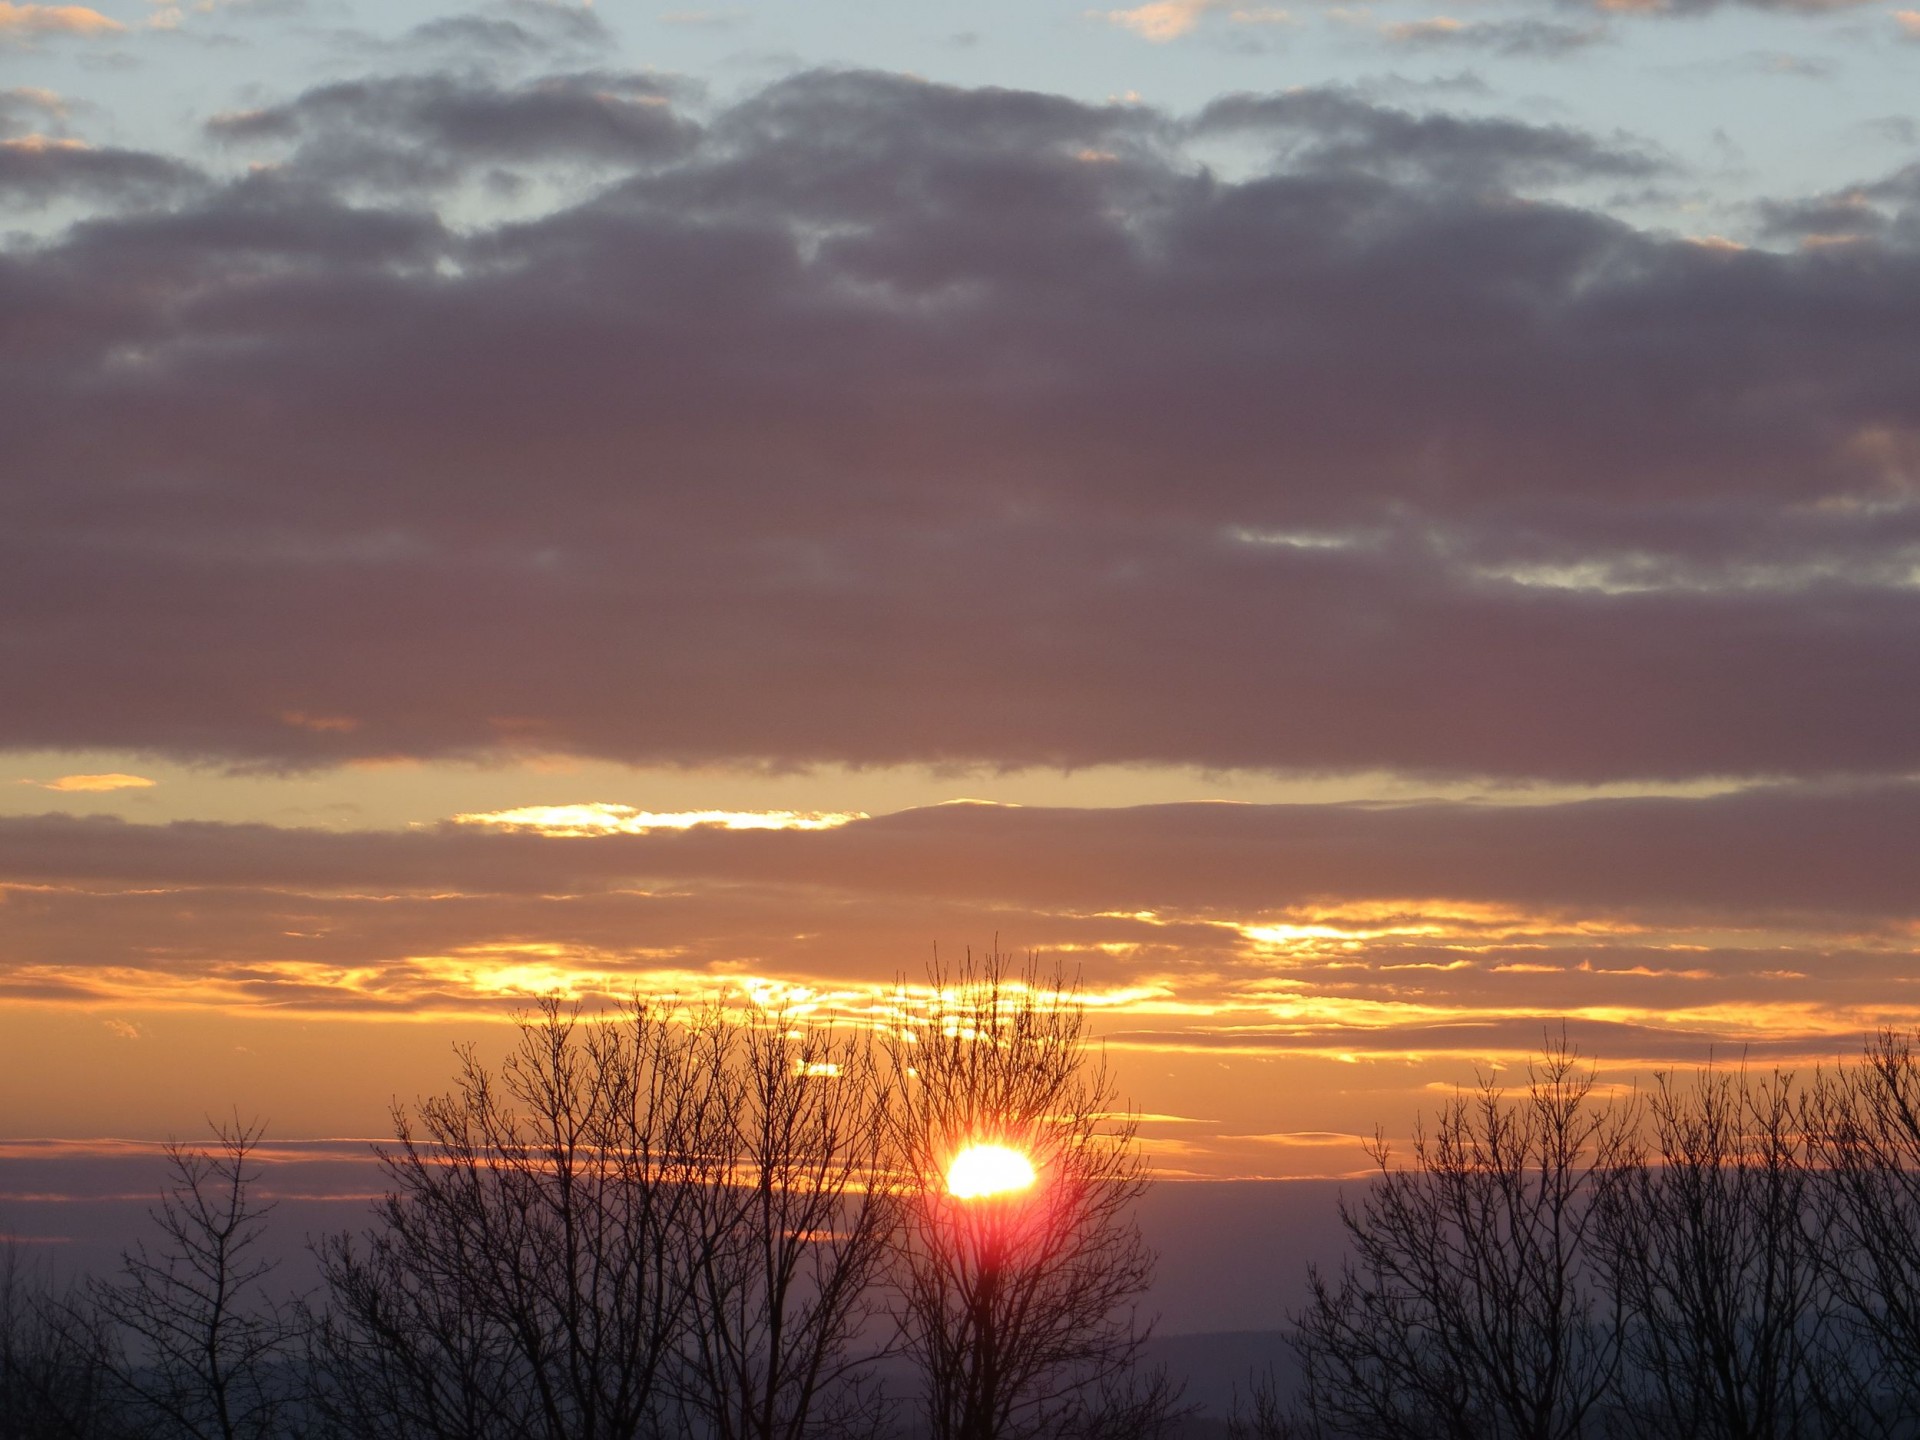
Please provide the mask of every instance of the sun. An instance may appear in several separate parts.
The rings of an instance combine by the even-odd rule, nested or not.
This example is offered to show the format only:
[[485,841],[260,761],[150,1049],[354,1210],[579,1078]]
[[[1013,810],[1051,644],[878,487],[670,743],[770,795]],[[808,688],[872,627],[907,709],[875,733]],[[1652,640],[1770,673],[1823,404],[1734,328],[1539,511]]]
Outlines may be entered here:
[[1027,1189],[1035,1183],[1036,1173],[1031,1160],[1019,1151],[998,1144],[974,1144],[960,1151],[950,1163],[946,1176],[948,1192],[956,1198],[966,1200],[986,1198]]

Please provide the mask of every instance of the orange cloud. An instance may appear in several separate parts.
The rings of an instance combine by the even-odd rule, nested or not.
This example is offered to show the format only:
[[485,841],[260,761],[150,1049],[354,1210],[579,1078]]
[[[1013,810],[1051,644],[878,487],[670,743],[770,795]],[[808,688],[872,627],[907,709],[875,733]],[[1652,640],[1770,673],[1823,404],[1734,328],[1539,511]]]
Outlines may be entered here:
[[1159,0],[1131,9],[1089,13],[1092,18],[1099,18],[1132,31],[1153,42],[1164,43],[1187,33],[1195,27],[1204,13],[1221,8],[1220,0]]
[[1420,21],[1402,22],[1383,26],[1381,33],[1391,41],[1399,43],[1446,37],[1458,34],[1466,29],[1463,22],[1450,16],[1443,15]]
[[0,148],[15,153],[39,154],[51,151],[83,151],[91,148],[86,142],[76,139],[51,137],[37,133],[0,141]]
[[122,24],[88,7],[68,5],[15,4],[0,0],[0,37],[30,37],[51,34],[96,34],[116,32],[125,29]]
[[149,778],[131,774],[114,772],[98,774],[78,774],[63,776],[51,781],[25,781],[21,782],[52,791],[66,793],[99,793],[130,789],[152,788],[157,782]]
[[1153,0],[1129,9],[1087,12],[1088,18],[1098,19],[1131,31],[1154,43],[1165,43],[1191,32],[1205,15],[1223,12],[1232,23],[1246,25],[1276,25],[1290,23],[1292,17],[1287,11],[1273,7],[1245,7],[1232,4],[1230,0]]
[[1353,1133],[1332,1131],[1293,1131],[1256,1134],[1218,1136],[1219,1140],[1257,1142],[1263,1144],[1291,1148],[1318,1148],[1327,1147],[1358,1148],[1365,1144],[1368,1137]]

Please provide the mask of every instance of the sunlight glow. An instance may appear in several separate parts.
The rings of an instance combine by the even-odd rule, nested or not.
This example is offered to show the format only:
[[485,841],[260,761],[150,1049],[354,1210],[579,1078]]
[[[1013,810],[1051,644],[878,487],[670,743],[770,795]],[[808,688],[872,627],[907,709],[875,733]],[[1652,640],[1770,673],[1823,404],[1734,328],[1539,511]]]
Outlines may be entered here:
[[128,789],[152,788],[157,782],[144,776],[115,772],[100,774],[71,774],[49,781],[21,780],[21,784],[34,785],[47,790],[64,793],[102,793]]
[[453,823],[532,832],[551,837],[573,838],[618,834],[641,834],[656,830],[683,830],[706,827],[728,830],[826,830],[868,817],[864,812],[825,812],[784,810],[750,811],[707,810],[683,812],[648,812],[624,805],[596,802],[548,806],[531,806],[499,811],[455,814]]
[[976,1144],[959,1151],[949,1166],[946,1179],[949,1193],[958,1199],[967,1200],[986,1198],[1024,1190],[1035,1184],[1036,1172],[1030,1159],[1019,1151],[998,1144]]

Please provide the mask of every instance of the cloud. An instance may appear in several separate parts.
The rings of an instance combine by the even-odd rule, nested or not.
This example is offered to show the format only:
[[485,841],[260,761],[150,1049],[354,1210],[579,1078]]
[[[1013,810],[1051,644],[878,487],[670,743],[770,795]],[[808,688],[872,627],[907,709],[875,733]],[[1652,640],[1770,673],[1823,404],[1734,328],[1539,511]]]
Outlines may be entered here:
[[1550,20],[1462,21],[1446,15],[1424,20],[1381,24],[1378,31],[1393,44],[1420,49],[1454,48],[1477,49],[1508,56],[1531,57],[1561,56],[1606,42],[1609,35],[1603,24],[1574,25]]
[[1611,14],[1648,17],[1697,16],[1724,7],[1752,9],[1763,12],[1819,17],[1838,14],[1866,6],[1874,0],[1563,0],[1568,4]]
[[1535,125],[1511,120],[1415,113],[1381,105],[1339,89],[1312,89],[1268,95],[1239,94],[1222,97],[1206,106],[1193,123],[1198,134],[1236,132],[1269,135],[1290,146],[1292,162],[1339,172],[1359,171],[1416,177],[1432,183],[1507,187],[1572,178],[1647,176],[1663,168],[1659,159],[1624,137],[1609,143],[1569,127]]
[[16,4],[8,0],[0,0],[0,44],[60,34],[97,35],[119,32],[125,28],[121,23],[91,8],[73,5]]
[[331,84],[310,90],[287,104],[215,117],[206,128],[213,138],[233,145],[296,144],[288,171],[304,179],[410,188],[450,184],[477,166],[568,163],[640,164],[663,161],[685,150],[695,131],[671,107],[673,84],[651,75],[589,72],[508,84],[430,74]]
[[[1920,302],[1920,273],[1893,178],[1873,197],[1887,224],[1852,246],[1732,251],[1646,231],[1539,187],[1591,190],[1662,173],[1632,138],[1384,105],[1333,89],[1231,97],[1197,114],[825,71],[712,106],[655,77],[574,74],[523,84],[436,74],[338,82],[214,127],[260,169],[108,213],[0,257],[0,438],[12,475],[0,532],[0,612],[10,616],[3,746],[107,746],[275,767],[363,758],[560,753],[676,763],[1155,763],[1601,779],[1902,774],[1920,765],[1911,653],[1920,616],[1920,432],[1899,316]],[[448,186],[584,175],[562,201],[490,221],[442,204]],[[1188,148],[1224,136],[1257,140],[1267,157],[1237,179],[1207,170]]]
[[1882,233],[1888,228],[1889,218],[1864,189],[1854,189],[1824,197],[1786,201],[1762,202],[1758,208],[1765,231],[1771,236],[1789,236],[1802,241],[1824,241],[1867,238]]
[[1086,16],[1129,30],[1154,43],[1166,43],[1190,33],[1209,15],[1220,15],[1236,25],[1282,25],[1291,23],[1292,17],[1286,10],[1277,7],[1241,5],[1232,0],[1154,0],[1130,9],[1089,10]]
[[68,102],[56,92],[42,87],[17,87],[0,91],[0,136],[9,136],[32,131],[41,125],[58,125],[66,119],[70,108]]
[[630,806],[596,802],[579,804],[522,807],[504,811],[454,815],[453,823],[532,832],[547,836],[578,837],[619,833],[642,834],[657,830],[684,830],[699,827],[714,827],[730,830],[812,830],[830,828],[868,817],[858,812],[742,811],[645,812]]
[[147,20],[148,29],[174,31],[181,28],[189,15],[202,16],[225,14],[240,16],[291,16],[303,14],[307,8],[305,0],[187,0],[183,3],[176,3],[172,0],[148,0],[155,7]]
[[34,784],[51,791],[66,793],[99,793],[130,789],[149,788],[157,783],[146,777],[122,773],[100,774],[75,774],[44,782],[26,781],[21,783]]
[[1115,1051],[1364,1057],[1525,1054],[1539,1043],[1540,1015],[1563,1016],[1617,1065],[1704,1058],[1709,1044],[1747,1043],[1756,1056],[1830,1055],[1878,1023],[1920,1022],[1920,1007],[1888,980],[1912,969],[1919,876],[1906,838],[1920,818],[1914,785],[1837,790],[1775,789],[1690,799],[1521,805],[1177,805],[1103,811],[948,805],[809,830],[682,828],[565,839],[467,826],[354,833],[197,823],[149,825],[62,816],[0,818],[0,990],[12,1005],[79,1005],[144,1016],[182,1007],[243,1012],[470,1016],[504,1012],[550,990],[608,1002],[638,991],[779,991],[798,984],[821,1013],[866,1016],[927,944],[1034,946],[1077,973]]
[[1894,12],[1893,17],[1903,39],[1920,40],[1920,10],[1899,10]]
[[579,51],[602,51],[613,44],[613,36],[592,8],[538,0],[509,0],[484,12],[470,12],[428,20],[410,29],[405,40],[423,48],[441,47],[473,55],[532,57]]
[[1130,30],[1153,42],[1165,42],[1190,32],[1205,14],[1226,8],[1225,0],[1158,0],[1129,10],[1089,11],[1089,15]]
[[1820,195],[1759,202],[1755,209],[1764,232],[1771,236],[1798,240],[1802,245],[1815,246],[1882,238],[1906,248],[1920,238],[1920,163],[1879,178]]
[[[493,893],[534,896],[683,881],[838,888],[876,897],[1060,906],[1081,915],[1152,916],[1169,907],[1253,925],[1261,911],[1450,897],[1485,905],[1653,920],[1678,916],[1763,925],[1780,916],[1920,918],[1915,858],[1897,839],[1920,818],[1920,790],[1907,783],[1835,789],[1763,788],[1698,799],[1641,798],[1526,805],[1157,805],[1114,810],[962,805],[927,808],[815,827],[619,826],[595,838],[550,838],[531,828],[460,824],[413,832],[347,833],[191,822],[140,826],[101,816],[0,818],[0,874],[16,882],[82,884]],[[1391,910],[1375,910],[1367,924],[1347,914],[1334,928],[1392,933]],[[1450,927],[1481,925],[1469,912],[1453,909]]]
[[97,149],[75,138],[30,133],[0,139],[0,192],[17,203],[43,205],[57,199],[70,198],[115,204],[142,204],[169,197],[198,182],[198,173],[188,166],[160,156],[117,148]]
[[312,714],[302,710],[289,710],[281,713],[279,718],[285,725],[317,734],[350,734],[360,728],[360,722],[354,717],[342,715]]
[[1362,1153],[1369,1137],[1343,1132],[1315,1131],[1297,1131],[1263,1134],[1224,1136],[1220,1138],[1285,1147],[1339,1147],[1351,1152]]

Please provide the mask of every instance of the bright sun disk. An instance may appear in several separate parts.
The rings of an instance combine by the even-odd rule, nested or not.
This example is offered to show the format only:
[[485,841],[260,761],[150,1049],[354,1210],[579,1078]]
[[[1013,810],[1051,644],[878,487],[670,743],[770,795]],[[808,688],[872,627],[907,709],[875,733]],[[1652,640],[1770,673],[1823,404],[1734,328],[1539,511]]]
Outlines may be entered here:
[[1036,1174],[1030,1159],[1018,1151],[1002,1145],[976,1144],[963,1149],[954,1157],[947,1171],[947,1187],[950,1194],[959,1199],[979,1199],[1026,1189],[1035,1182]]

